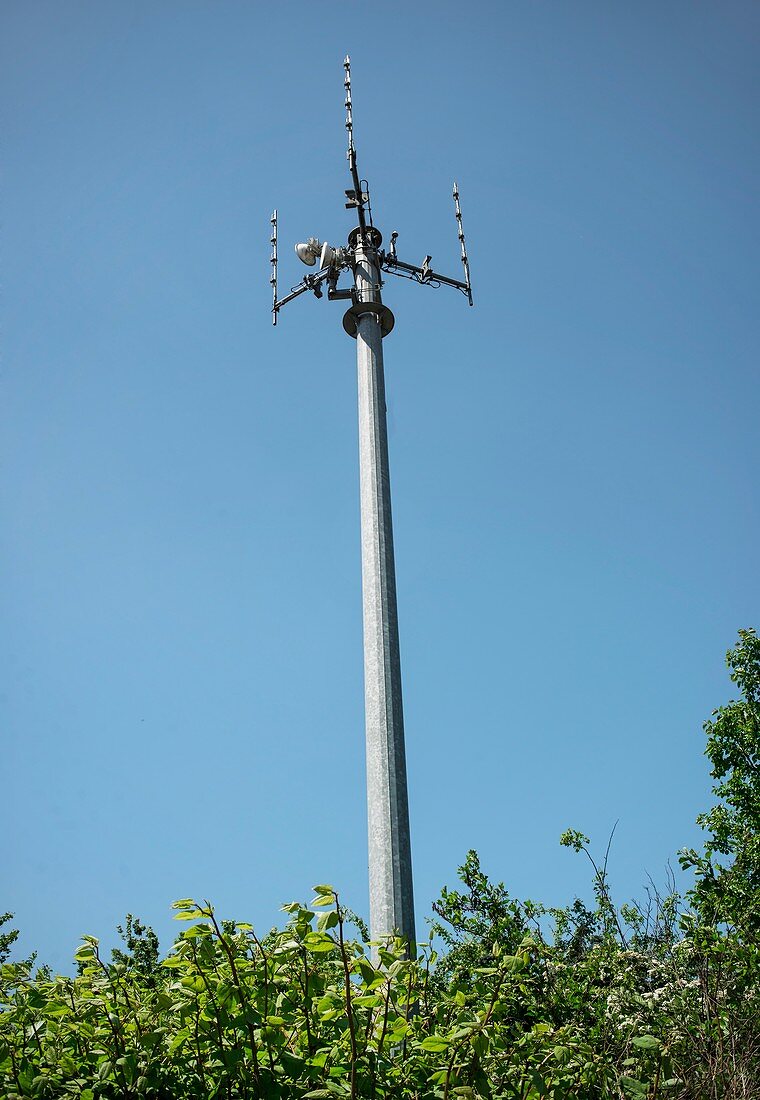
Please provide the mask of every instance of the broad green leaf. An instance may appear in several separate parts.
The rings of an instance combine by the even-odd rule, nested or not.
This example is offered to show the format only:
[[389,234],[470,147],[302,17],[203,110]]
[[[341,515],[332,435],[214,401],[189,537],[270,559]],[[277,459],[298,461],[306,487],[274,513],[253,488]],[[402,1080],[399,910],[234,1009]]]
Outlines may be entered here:
[[[213,931],[212,926],[206,923],[199,923],[182,930],[180,936],[185,940],[202,938],[212,935]],[[178,917],[174,919],[186,919],[183,917]]]
[[449,1046],[448,1040],[442,1037],[436,1036],[424,1038],[419,1044],[420,1049],[432,1052],[442,1052],[447,1050]]
[[320,913],[317,922],[317,928],[319,932],[323,932],[338,925],[339,924],[337,913],[333,910],[331,910],[326,912]]
[[162,967],[172,969],[183,967],[186,963],[185,959],[176,955],[172,955],[163,960],[161,964]]
[[333,1096],[343,1097],[350,1094],[350,1090],[346,1082],[349,1066],[340,1064],[331,1068],[329,1072],[330,1078],[334,1078],[327,1082],[327,1088]]
[[336,949],[337,945],[333,942],[328,940],[329,941],[306,942],[305,947],[310,951],[314,953],[327,953]]
[[489,1041],[488,1037],[478,1032],[470,1036],[470,1042],[477,1055],[482,1058],[488,1053],[489,1045]]
[[362,957],[358,957],[353,964],[353,969],[358,970],[364,983],[369,986],[379,977],[382,977],[367,960]]
[[303,1059],[294,1055],[285,1049],[281,1049],[278,1053],[278,1057],[287,1072],[294,1076],[300,1074],[306,1064]]
[[475,1027],[474,1022],[470,1022],[458,1027],[449,1034],[449,1042],[455,1042],[461,1039],[468,1038],[472,1035]]
[[661,1044],[660,1040],[650,1034],[646,1034],[633,1039],[633,1045],[639,1048],[647,1050],[658,1050]]
[[176,1035],[169,1044],[169,1054],[172,1055],[176,1053],[180,1049],[187,1039],[189,1035],[189,1031],[183,1030]]

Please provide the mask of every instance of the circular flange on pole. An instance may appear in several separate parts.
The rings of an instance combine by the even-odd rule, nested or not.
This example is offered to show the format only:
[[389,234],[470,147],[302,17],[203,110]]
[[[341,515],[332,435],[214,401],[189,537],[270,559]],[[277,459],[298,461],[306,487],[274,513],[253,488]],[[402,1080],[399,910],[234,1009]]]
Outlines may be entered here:
[[343,327],[347,334],[354,338],[357,336],[358,320],[363,314],[372,313],[376,315],[381,328],[381,337],[387,336],[393,329],[395,322],[395,318],[391,310],[382,303],[372,302],[365,302],[355,304],[347,310],[343,317]]
[[[368,226],[365,230],[366,241],[369,246],[373,248],[379,248],[383,240],[382,235],[376,227],[372,226]],[[361,239],[362,233],[361,227],[356,227],[348,234],[348,243],[350,248],[355,248]]]

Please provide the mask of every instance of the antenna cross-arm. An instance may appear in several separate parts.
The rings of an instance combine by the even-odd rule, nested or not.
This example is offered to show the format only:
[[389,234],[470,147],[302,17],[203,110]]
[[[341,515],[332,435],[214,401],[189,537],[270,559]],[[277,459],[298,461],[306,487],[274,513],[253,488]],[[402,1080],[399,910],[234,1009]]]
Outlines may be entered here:
[[312,274],[307,274],[301,282],[291,289],[289,293],[282,298],[274,301],[273,310],[275,316],[279,309],[302,294],[311,291],[318,297],[322,297],[322,284],[331,279],[337,278],[334,265],[327,265],[319,271]]
[[388,251],[382,255],[381,266],[383,270],[403,278],[409,278],[423,285],[446,285],[454,287],[466,295],[472,307],[473,303],[469,264],[466,250],[457,183],[453,184],[453,193],[458,239],[460,243],[462,264],[465,276],[464,281],[442,275],[434,271],[430,266],[431,256],[426,256],[421,266],[412,265],[398,259],[396,248],[397,232],[392,233]]
[[431,257],[427,257],[422,266],[411,265],[387,254],[382,259],[382,268],[386,271],[404,278],[409,278],[423,285],[427,284],[436,285],[441,284],[451,286],[461,291],[471,298],[471,290],[468,283],[439,274],[432,269],[429,264]]

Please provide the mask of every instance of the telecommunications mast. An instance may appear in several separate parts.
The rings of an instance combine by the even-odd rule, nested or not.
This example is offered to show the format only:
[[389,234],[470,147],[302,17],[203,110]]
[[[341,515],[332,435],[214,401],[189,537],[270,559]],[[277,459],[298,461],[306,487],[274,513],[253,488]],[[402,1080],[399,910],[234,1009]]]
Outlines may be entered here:
[[[429,254],[420,267],[398,260],[396,248],[397,232],[392,233],[387,251],[382,248],[382,235],[373,224],[368,183],[359,177],[353,133],[350,57],[344,58],[347,155],[353,187],[345,192],[347,209],[354,210],[359,224],[349,233],[347,246],[334,248],[314,237],[294,247],[301,262],[316,269],[279,300],[277,296],[277,210],[271,217],[271,253],[272,321],[276,325],[280,308],[309,290],[321,299],[326,284],[328,299],[351,302],[343,317],[343,329],[356,340],[357,349],[366,740],[369,851],[370,927],[373,941],[398,933],[415,953],[415,927],[392,523],[382,339],[394,328],[394,315],[381,299],[383,271],[430,286],[448,285],[462,292],[473,305],[469,268],[457,186],[452,187],[464,280],[453,279],[434,272]],[[350,271],[354,285],[338,290],[338,279],[344,270]]]

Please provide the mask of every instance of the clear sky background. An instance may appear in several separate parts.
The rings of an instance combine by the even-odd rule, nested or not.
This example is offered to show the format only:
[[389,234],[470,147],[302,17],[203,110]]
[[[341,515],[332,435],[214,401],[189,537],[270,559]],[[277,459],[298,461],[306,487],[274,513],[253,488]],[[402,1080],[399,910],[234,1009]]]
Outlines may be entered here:
[[699,835],[693,818],[710,804],[701,722],[733,693],[722,660],[739,627],[759,625],[757,209],[760,7],[753,3],[436,3],[45,2],[2,4],[3,554],[1,908],[16,910],[22,948],[65,968],[83,931],[109,941],[127,910],[154,924],[168,947],[171,900],[188,895],[213,898],[221,913],[270,928],[282,904],[330,880],[355,910],[367,912],[355,347],[341,329],[342,304],[302,297],[270,325],[268,216],[280,209],[282,288],[303,277],[291,244],[312,234],[342,244],[348,231],[342,56],[352,54],[357,148],[381,231],[399,230],[399,256],[460,274],[450,184],[459,180],[476,300],[387,278],[386,295],[397,325],[385,344],[415,882],[419,925],[470,846],[515,895],[560,904],[588,891],[588,869],[556,841],[568,825],[585,830],[600,849],[619,818],[611,863],[614,892],[625,901]]

